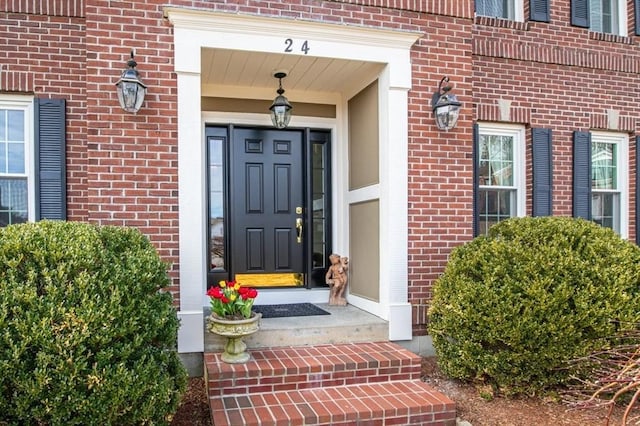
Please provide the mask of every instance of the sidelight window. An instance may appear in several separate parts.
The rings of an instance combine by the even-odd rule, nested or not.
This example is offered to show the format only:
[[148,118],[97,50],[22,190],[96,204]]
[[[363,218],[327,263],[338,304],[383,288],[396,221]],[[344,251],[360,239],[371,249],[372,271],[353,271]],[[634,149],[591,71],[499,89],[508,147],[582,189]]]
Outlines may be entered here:
[[218,136],[210,136],[208,139],[208,159],[209,221],[209,231],[210,269],[214,272],[221,272],[225,270],[227,255],[225,248],[225,227],[224,188],[224,146],[225,138]]

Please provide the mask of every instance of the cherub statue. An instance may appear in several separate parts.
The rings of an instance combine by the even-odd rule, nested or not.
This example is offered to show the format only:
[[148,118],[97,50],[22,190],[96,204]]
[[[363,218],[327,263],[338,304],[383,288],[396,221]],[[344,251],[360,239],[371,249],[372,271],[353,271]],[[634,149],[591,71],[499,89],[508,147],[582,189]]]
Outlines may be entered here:
[[329,305],[336,305],[345,306],[347,302],[344,296],[344,293],[346,289],[348,278],[347,271],[348,273],[348,257],[342,257],[339,255],[334,253],[329,256],[329,258],[331,265],[328,270],[325,277],[325,281],[330,287],[330,292]]

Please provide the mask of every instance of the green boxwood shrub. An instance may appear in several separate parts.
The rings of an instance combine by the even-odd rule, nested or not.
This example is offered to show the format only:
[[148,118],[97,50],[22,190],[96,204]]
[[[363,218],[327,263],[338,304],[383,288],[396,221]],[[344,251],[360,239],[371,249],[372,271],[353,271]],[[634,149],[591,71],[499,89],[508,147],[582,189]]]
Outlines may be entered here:
[[434,284],[434,295],[429,312],[429,329],[440,366],[447,375],[464,380],[485,382],[505,393],[539,393],[565,381],[574,371],[567,367],[568,361],[584,355],[620,329],[631,327],[640,320],[640,248],[621,238],[611,230],[586,220],[560,217],[510,219],[491,227],[488,236],[482,236],[454,249],[443,274]]
[[186,388],[187,377],[176,350],[178,321],[171,295],[162,289],[168,285],[167,265],[162,262],[150,242],[138,230],[78,223],[45,221],[0,228],[0,425],[120,425],[167,424]]

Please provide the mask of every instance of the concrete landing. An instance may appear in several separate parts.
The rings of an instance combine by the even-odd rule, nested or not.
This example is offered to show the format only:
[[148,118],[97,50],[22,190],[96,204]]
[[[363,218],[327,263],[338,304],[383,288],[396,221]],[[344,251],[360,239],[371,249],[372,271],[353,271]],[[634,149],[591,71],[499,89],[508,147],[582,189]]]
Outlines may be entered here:
[[[334,306],[326,304],[314,304],[332,315],[311,316],[262,319],[260,329],[257,333],[244,339],[248,348],[313,345],[383,341],[388,340],[388,322],[351,305],[343,306]],[[223,350],[225,339],[205,331],[205,352],[217,352]],[[211,312],[205,309],[205,329],[206,331],[206,318]]]

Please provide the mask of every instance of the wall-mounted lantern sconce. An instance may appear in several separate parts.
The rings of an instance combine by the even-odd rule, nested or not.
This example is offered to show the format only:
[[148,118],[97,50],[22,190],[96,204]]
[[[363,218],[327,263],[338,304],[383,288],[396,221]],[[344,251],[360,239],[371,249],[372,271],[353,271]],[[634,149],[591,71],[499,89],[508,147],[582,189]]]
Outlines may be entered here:
[[127,112],[137,113],[142,105],[146,94],[147,87],[141,80],[138,71],[134,68],[138,65],[134,59],[134,52],[131,50],[131,58],[127,63],[128,69],[125,70],[116,84],[117,90],[117,94],[120,105]]
[[272,124],[277,128],[280,129],[286,128],[290,122],[292,106],[289,102],[287,98],[283,95],[285,91],[282,87],[282,78],[286,77],[287,73],[283,71],[279,71],[273,74],[273,77],[279,79],[279,87],[277,91],[278,95],[274,100],[270,107]]
[[462,104],[460,103],[455,95],[448,93],[453,88],[449,85],[443,86],[443,83],[449,83],[449,77],[443,77],[438,86],[438,91],[433,94],[432,99],[432,107],[436,122],[438,128],[442,130],[450,130],[456,125]]

